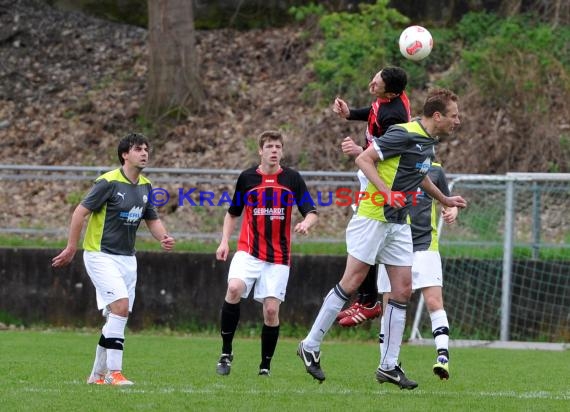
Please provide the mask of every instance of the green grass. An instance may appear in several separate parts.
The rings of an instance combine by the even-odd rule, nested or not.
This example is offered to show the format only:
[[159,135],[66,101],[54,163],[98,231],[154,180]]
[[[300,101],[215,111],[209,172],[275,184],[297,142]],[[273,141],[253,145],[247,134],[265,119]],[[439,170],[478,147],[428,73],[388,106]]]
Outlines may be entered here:
[[[446,242],[439,245],[442,256],[449,258],[498,259],[503,258],[503,245],[486,246],[460,245]],[[62,239],[54,239],[39,237],[9,235],[11,236],[0,236],[0,247],[25,248],[52,248],[61,249],[65,247],[66,241]],[[342,241],[337,243],[327,242],[296,241],[292,243],[292,250],[293,254],[310,255],[323,255],[346,256],[346,245]],[[180,252],[209,253],[215,254],[219,242],[203,240],[191,240],[177,239],[175,251]],[[570,260],[570,248],[544,247],[539,250],[539,256],[541,260]],[[160,251],[160,245],[157,241],[147,238],[137,238],[136,249],[142,251]],[[529,259],[532,255],[532,249],[528,246],[516,246],[513,252],[514,259]],[[236,250],[236,242],[232,241],[230,245],[232,250]]]
[[566,352],[461,348],[452,349],[451,380],[442,382],[431,373],[434,348],[403,345],[401,357],[408,375],[419,382],[419,387],[412,391],[402,391],[390,384],[378,385],[373,376],[378,361],[377,346],[374,342],[341,342],[329,339],[322,346],[322,366],[328,378],[321,386],[307,375],[301,362],[295,355],[297,340],[283,338],[279,342],[272,366],[272,377],[266,378],[258,377],[259,338],[237,339],[234,344],[235,358],[231,375],[224,377],[215,375],[215,365],[220,349],[220,339],[216,337],[138,333],[127,333],[125,359],[125,375],[137,383],[134,387],[124,388],[85,385],[85,379],[91,367],[93,353],[98,337],[98,331],[2,331],[0,335],[0,358],[3,372],[0,376],[0,411],[145,411],[332,411],[350,410],[361,411],[567,411],[570,398],[568,379],[570,354]]

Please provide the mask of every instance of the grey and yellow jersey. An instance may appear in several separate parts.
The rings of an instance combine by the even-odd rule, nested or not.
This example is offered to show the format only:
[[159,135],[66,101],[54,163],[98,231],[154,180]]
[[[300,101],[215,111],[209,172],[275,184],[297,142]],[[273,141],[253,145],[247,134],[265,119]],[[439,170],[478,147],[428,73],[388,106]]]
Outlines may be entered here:
[[[439,251],[437,225],[437,216],[438,216],[436,204],[429,194],[425,193],[419,186],[416,194],[417,204],[410,207],[410,214],[413,243],[413,251]],[[429,170],[428,175],[433,182],[445,196],[450,196],[450,192],[444,170],[439,163],[433,163]]]
[[428,134],[419,121],[419,119],[411,122],[391,126],[384,135],[373,140],[373,144],[380,158],[377,166],[377,170],[380,177],[391,191],[404,193],[407,199],[406,206],[400,209],[395,209],[389,206],[383,195],[370,181],[366,189],[369,197],[365,196],[359,205],[357,215],[389,223],[398,223],[402,224],[409,223],[408,218],[409,208],[413,201],[412,195],[424,179],[430,168],[432,160],[435,156],[435,146],[437,141]]
[[152,189],[151,182],[141,174],[136,184],[131,183],[124,173],[121,167],[104,174],[97,178],[93,187],[83,200],[81,204],[92,212],[89,219],[83,243],[84,251],[99,251],[112,254],[123,255],[134,255],[136,233],[140,223],[141,219],[150,220],[159,219],[156,209],[149,201],[149,194]]

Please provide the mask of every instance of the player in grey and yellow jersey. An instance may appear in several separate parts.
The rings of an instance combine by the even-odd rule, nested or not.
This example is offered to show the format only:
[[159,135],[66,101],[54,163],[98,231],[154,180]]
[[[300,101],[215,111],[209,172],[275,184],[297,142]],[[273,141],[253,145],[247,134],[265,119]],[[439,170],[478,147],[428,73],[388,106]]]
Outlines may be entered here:
[[140,134],[132,133],[120,140],[118,147],[118,156],[122,166],[99,177],[86,197],[77,207],[72,216],[66,248],[52,260],[52,266],[57,268],[70,264],[75,254],[85,219],[89,216],[88,223],[83,244],[84,250],[83,258],[87,272],[95,288],[98,308],[102,310],[106,318],[97,347],[92,371],[86,383],[92,384],[133,385],[132,381],[126,379],[122,373],[124,334],[128,316],[133,307],[137,277],[137,264],[134,245],[137,229],[143,219],[152,235],[160,242],[163,249],[170,250],[174,247],[175,241],[167,232],[149,198],[152,189],[150,181],[140,174],[147,164],[149,156],[149,145],[147,139]]
[[137,182],[133,184],[126,176],[122,168],[118,168],[104,174],[96,179],[96,183],[81,204],[89,210],[94,211],[90,216],[82,247],[87,251],[97,251],[119,255],[134,255],[136,233],[141,220],[155,220],[159,218],[155,208],[149,201],[149,194],[152,189],[150,181],[145,176],[140,176]]
[[339,283],[328,293],[308,335],[299,345],[298,352],[304,362],[307,372],[320,381],[325,379],[320,363],[320,344],[344,305],[362,282],[371,266],[377,263],[384,263],[387,269],[392,290],[385,314],[385,342],[376,376],[378,383],[389,382],[406,389],[413,389],[418,386],[415,381],[408,379],[399,365],[398,359],[405,325],[407,304],[411,294],[411,269],[413,258],[411,230],[408,221],[409,207],[413,204],[415,191],[419,185],[436,200],[449,207],[466,207],[466,201],[459,196],[446,197],[427,176],[434,154],[434,146],[439,136],[448,136],[460,123],[457,96],[447,89],[434,89],[429,92],[424,104],[421,118],[408,123],[393,125],[381,137],[373,138],[373,144],[357,157],[356,163],[368,179],[367,197],[361,201],[356,215],[351,219],[346,230],[346,239],[348,256],[345,271]]
[[[449,380],[449,322],[443,304],[442,285],[443,287],[442,265],[439,250],[437,226],[437,211],[436,202],[418,187],[417,204],[410,209],[411,226],[414,251],[412,269],[412,290],[421,290],[430,316],[433,335],[437,353],[433,371],[441,379]],[[445,195],[449,196],[449,189],[443,168],[437,163],[433,163],[428,173],[433,182]],[[390,282],[385,267],[381,264],[378,279],[378,291],[383,294],[383,303],[387,305],[391,291]],[[458,208],[443,208],[442,217],[446,223],[450,224],[454,222],[457,216]],[[380,343],[382,349],[384,337],[383,322],[381,322]]]

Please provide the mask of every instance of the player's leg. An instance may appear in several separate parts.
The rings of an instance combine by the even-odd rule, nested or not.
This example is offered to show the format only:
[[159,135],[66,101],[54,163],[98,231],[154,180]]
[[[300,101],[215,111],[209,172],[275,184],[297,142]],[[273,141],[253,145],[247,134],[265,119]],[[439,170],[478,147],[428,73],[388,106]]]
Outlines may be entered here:
[[[100,339],[96,347],[94,363],[93,364],[92,370],[87,381],[88,384],[104,384],[104,378],[107,372],[107,359],[106,348],[103,346],[104,342],[104,337],[101,333]],[[103,311],[106,322],[109,313],[107,308],[106,307]]]
[[411,268],[413,261],[413,250],[410,225],[396,224],[385,224],[388,237],[387,237],[380,254],[380,261],[385,264],[391,288],[390,297],[384,315],[384,340],[381,357],[380,364],[376,372],[376,377],[379,383],[389,382],[397,385],[402,389],[413,389],[417,387],[417,383],[407,378],[400,366],[398,361],[406,319],[407,304],[412,292],[411,285],[412,277]]
[[344,274],[340,282],[331,289],[325,298],[318,314],[308,334],[304,340],[300,342],[298,349],[298,354],[304,362],[307,372],[316,379],[322,382],[325,378],[320,366],[320,345],[326,334],[333,324],[337,315],[349,298],[350,294],[354,292],[367,273],[369,265],[349,255],[347,258],[347,262]]
[[239,250],[234,256],[231,262],[228,277],[228,284],[221,310],[220,333],[222,340],[222,350],[216,366],[216,372],[220,375],[229,375],[233,358],[233,340],[240,318],[240,305],[241,299],[247,297],[255,281],[256,271],[260,269],[252,256]]
[[123,365],[123,360],[125,336],[125,329],[127,324],[129,309],[129,298],[123,298],[109,304],[110,312],[107,317],[107,321],[103,329],[103,334],[105,338],[104,344],[106,348],[107,356],[107,364],[108,372],[105,378],[105,383],[115,385],[129,385],[133,384],[122,375]]
[[281,301],[279,299],[272,297],[268,297],[264,299],[263,306],[264,323],[262,328],[261,337],[261,361],[259,367],[259,375],[265,376],[269,376],[271,367],[271,361],[274,355],[278,340],[280,327],[279,320],[279,309]]
[[362,282],[368,271],[370,266],[376,263],[380,245],[385,237],[385,230],[380,221],[355,216],[349,222],[346,232],[346,239],[348,255],[345,270],[340,282],[329,291],[307,337],[299,343],[298,354],[302,359],[308,373],[321,382],[325,379],[324,374],[320,367],[320,345],[324,337],[334,322],[338,314],[351,295],[355,292]]
[[434,373],[442,379],[449,379],[449,361],[450,357],[449,350],[449,324],[446,312],[443,307],[442,287],[434,286],[422,289],[427,308],[430,315],[433,336],[437,352],[437,357],[433,369]]
[[368,320],[379,317],[382,311],[382,306],[378,299],[377,279],[378,265],[374,265],[369,268],[367,275],[358,289],[357,299],[354,304],[345,310],[339,313],[337,317],[341,326],[346,327],[350,327],[358,325]]
[[280,304],[284,301],[288,282],[290,268],[285,265],[265,263],[261,274],[255,286],[254,295],[254,299],[263,303],[263,315],[264,323],[261,335],[261,361],[259,367],[259,376],[269,376],[271,368],[271,360],[273,359],[279,336],[280,326],[279,314]]
[[442,289],[443,281],[441,259],[439,252],[435,251],[416,251],[414,255],[412,282],[413,289],[421,289],[427,309],[430,315],[433,336],[437,352],[435,364],[433,366],[434,373],[442,379],[449,379],[449,326],[448,319],[443,304],[443,296]]
[[104,308],[108,311],[96,351],[96,358],[93,366],[100,371],[93,371],[89,381],[93,380],[93,373],[99,375],[102,371],[101,365],[104,358],[106,365],[106,374],[104,378],[104,384],[121,385],[130,385],[134,384],[122,375],[123,363],[123,352],[125,337],[125,330],[129,313],[134,301],[137,276],[136,272],[137,268],[136,258],[132,256],[120,256],[97,252],[84,252],[84,261],[87,272],[96,289],[97,299],[99,310]]
[[[381,263],[378,267],[378,273],[377,286],[378,290],[382,295],[382,313],[384,313],[386,309],[390,295],[391,287],[389,278],[385,266]],[[383,352],[384,334],[384,315],[380,319],[380,325],[379,329],[380,331],[378,337],[380,353],[380,358]]]

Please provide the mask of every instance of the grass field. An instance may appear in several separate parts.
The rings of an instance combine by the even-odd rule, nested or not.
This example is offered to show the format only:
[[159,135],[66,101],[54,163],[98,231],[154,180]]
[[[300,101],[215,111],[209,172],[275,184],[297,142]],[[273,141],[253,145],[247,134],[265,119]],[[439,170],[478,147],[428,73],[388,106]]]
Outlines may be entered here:
[[390,384],[379,385],[374,378],[374,371],[378,363],[376,343],[325,341],[322,347],[322,367],[328,377],[321,386],[306,373],[301,362],[295,355],[297,340],[280,339],[272,365],[272,377],[258,377],[259,339],[236,339],[234,347],[235,358],[231,375],[222,377],[216,375],[215,366],[220,348],[220,341],[217,337],[132,333],[127,334],[124,364],[126,376],[137,384],[129,388],[86,385],[85,380],[90,370],[98,332],[42,331],[1,331],[0,336],[0,411],[183,411],[391,411],[570,411],[570,352],[460,348],[452,350],[451,380],[442,382],[432,374],[433,348],[403,345],[401,358],[408,375],[419,382],[419,387],[412,391],[403,391]]

